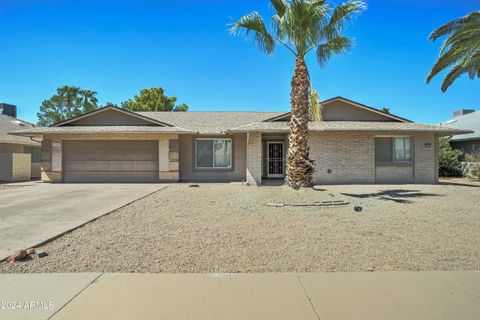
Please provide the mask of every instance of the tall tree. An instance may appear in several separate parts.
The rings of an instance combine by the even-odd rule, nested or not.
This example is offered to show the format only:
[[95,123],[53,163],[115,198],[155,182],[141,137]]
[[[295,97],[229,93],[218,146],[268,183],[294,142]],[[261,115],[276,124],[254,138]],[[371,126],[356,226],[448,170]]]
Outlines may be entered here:
[[47,100],[43,101],[40,107],[40,110],[37,114],[38,120],[38,124],[42,126],[48,126],[60,122],[96,109],[98,106],[98,102],[95,91],[81,89],[81,88],[73,86],[63,86],[58,88],[56,94]]
[[134,98],[129,100],[122,103],[122,107],[128,110],[133,111],[187,111],[189,107],[185,104],[176,105],[177,97],[170,97],[166,96],[163,88],[157,87],[159,88],[152,88],[142,89],[139,95],[134,96]]
[[430,40],[434,41],[446,35],[447,37],[440,50],[439,57],[427,77],[427,84],[438,74],[446,69],[450,68],[441,85],[441,91],[445,92],[453,82],[463,74],[467,74],[470,79],[480,78],[480,11],[475,11],[465,16],[451,21],[441,26],[432,32],[429,36]]
[[352,18],[354,14],[359,12],[366,8],[365,2],[361,1],[350,0],[332,8],[323,0],[271,0],[275,13],[272,18],[270,32],[267,28],[262,17],[257,12],[253,12],[234,22],[231,28],[232,34],[244,33],[247,38],[253,34],[254,42],[262,52],[269,54],[274,52],[276,45],[281,45],[288,49],[296,58],[294,74],[291,83],[291,113],[289,141],[289,148],[287,156],[287,168],[286,183],[290,186],[295,188],[311,185],[313,172],[313,162],[309,157],[308,130],[310,78],[305,59],[308,53],[315,51],[319,65],[323,67],[333,54],[342,54],[353,46],[353,40],[344,36],[343,32],[346,25]]

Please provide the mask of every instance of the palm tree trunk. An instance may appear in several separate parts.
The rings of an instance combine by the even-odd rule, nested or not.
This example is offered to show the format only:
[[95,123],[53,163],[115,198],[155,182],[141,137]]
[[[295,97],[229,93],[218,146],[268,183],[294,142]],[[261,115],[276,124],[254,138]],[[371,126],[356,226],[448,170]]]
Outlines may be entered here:
[[305,187],[310,186],[312,182],[313,166],[313,161],[309,159],[308,129],[309,111],[309,97],[310,81],[307,67],[303,58],[299,56],[296,59],[295,71],[291,83],[291,112],[289,142],[289,147],[287,157],[287,168],[286,183],[293,188]]

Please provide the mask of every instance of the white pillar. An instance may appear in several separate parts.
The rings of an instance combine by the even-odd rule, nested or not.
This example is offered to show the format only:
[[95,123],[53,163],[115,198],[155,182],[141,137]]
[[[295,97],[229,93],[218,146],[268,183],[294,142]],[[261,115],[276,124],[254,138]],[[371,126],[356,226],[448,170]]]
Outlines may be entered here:
[[260,186],[262,181],[262,133],[247,133],[247,147],[246,180],[249,185]]

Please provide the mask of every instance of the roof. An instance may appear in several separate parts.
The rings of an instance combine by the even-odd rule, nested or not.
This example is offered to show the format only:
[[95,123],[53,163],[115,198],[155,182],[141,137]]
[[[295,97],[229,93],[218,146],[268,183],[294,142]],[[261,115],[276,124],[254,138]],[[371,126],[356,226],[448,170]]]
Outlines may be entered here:
[[10,134],[10,132],[28,128],[32,128],[36,127],[32,124],[4,114],[0,114],[0,143],[24,144],[25,145],[40,145],[40,143],[33,141],[27,137],[23,137]]
[[172,133],[179,134],[188,133],[193,134],[197,132],[181,128],[174,127],[146,126],[67,126],[63,127],[38,127],[12,132],[12,134],[33,137],[40,137],[44,134],[66,133],[67,134],[104,133]]
[[472,133],[459,135],[451,139],[455,141],[471,140],[480,139],[480,110],[477,111],[463,115],[458,116],[446,122],[440,123],[441,126],[447,126],[453,128],[466,130],[473,131]]
[[286,113],[284,112],[189,112],[138,112],[138,114],[160,121],[168,123],[172,125],[192,130],[202,134],[220,134],[232,128],[266,120]]
[[[432,125],[419,124],[410,122],[377,122],[355,121],[313,121],[309,123],[309,130],[315,132],[327,132],[350,131],[354,132],[363,131],[394,131],[417,132],[429,132],[438,133],[442,135],[447,135],[468,133],[470,131]],[[226,131],[230,133],[255,132],[265,133],[274,132],[289,132],[289,126],[287,122],[258,122],[251,124],[239,127]]]

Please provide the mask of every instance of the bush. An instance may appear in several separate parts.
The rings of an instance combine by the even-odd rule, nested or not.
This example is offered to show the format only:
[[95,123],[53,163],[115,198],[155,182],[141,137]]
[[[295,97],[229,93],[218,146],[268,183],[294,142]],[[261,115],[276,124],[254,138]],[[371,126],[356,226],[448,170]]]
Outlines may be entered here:
[[465,159],[468,164],[468,177],[478,179],[480,179],[480,149],[476,150],[473,150],[472,152],[465,155]]
[[439,175],[446,177],[455,177],[462,176],[462,172],[460,158],[462,155],[462,150],[453,149],[449,142],[448,138],[441,138],[439,146]]

